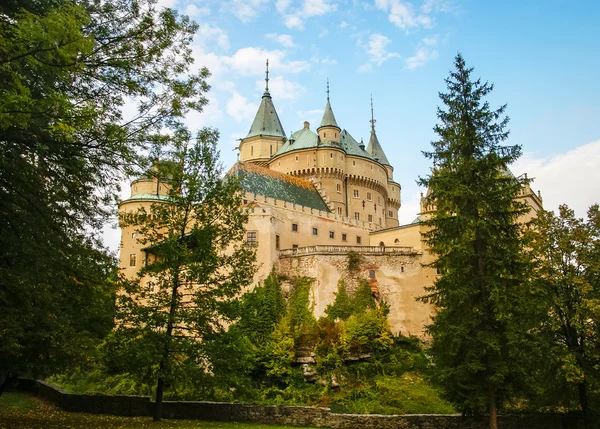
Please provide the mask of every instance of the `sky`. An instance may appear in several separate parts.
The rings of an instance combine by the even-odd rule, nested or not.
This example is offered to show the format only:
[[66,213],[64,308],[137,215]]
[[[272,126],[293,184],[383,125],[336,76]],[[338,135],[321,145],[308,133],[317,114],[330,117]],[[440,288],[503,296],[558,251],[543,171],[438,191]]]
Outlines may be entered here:
[[[202,113],[191,113],[186,120],[192,130],[206,125],[220,129],[219,150],[226,170],[237,161],[237,144],[248,132],[264,91],[265,61],[270,63],[269,90],[287,136],[301,128],[306,119],[314,131],[319,124],[326,101],[326,82],[329,78],[331,103],[338,124],[357,139],[369,140],[371,114],[369,101],[372,94],[377,135],[394,170],[394,179],[402,185],[402,205],[399,212],[400,223],[412,222],[419,210],[418,176],[427,175],[432,165],[422,154],[436,137],[432,129],[437,122],[436,111],[456,54],[460,52],[476,76],[495,85],[488,99],[493,108],[506,104],[511,132],[506,144],[521,144],[524,155],[511,167],[513,173],[534,178],[532,189],[540,190],[546,210],[556,210],[559,204],[568,204],[582,218],[591,204],[600,200],[600,0],[564,1],[505,0],[501,1],[452,0],[159,0],[159,7],[172,7],[197,22],[200,27],[193,43],[194,69],[205,66],[211,71],[209,103]],[[104,240],[111,250],[118,250],[119,230],[105,228]],[[127,186],[122,198],[129,196]]]

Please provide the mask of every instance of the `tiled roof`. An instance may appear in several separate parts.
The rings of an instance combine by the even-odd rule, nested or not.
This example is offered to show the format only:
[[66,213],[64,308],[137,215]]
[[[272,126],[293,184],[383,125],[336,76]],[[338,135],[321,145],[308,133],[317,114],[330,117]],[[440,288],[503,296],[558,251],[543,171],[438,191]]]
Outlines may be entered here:
[[329,126],[337,127],[338,129],[340,128],[337,123],[330,104],[329,98],[328,98],[320,126],[319,127],[319,128]]
[[266,136],[285,137],[285,133],[273,103],[269,92],[265,92],[263,96],[258,110],[248,134],[245,138],[262,135]]
[[359,143],[344,129],[340,134],[340,143],[347,155],[351,155],[364,157],[373,160],[373,157],[368,152],[361,148]]
[[338,144],[329,140],[321,141],[318,135],[308,128],[304,128],[295,132],[294,132],[286,142],[276,153],[274,157],[278,156],[282,154],[296,150],[316,148],[319,147],[334,147],[341,148]]
[[370,139],[367,148],[367,152],[369,152],[374,158],[378,160],[381,164],[391,166],[378,140],[374,126],[371,131]]
[[330,211],[327,205],[323,200],[319,193],[310,181],[274,171],[254,164],[237,162],[228,173],[242,176],[241,184],[242,188],[245,192],[249,192],[279,200],[328,212]]

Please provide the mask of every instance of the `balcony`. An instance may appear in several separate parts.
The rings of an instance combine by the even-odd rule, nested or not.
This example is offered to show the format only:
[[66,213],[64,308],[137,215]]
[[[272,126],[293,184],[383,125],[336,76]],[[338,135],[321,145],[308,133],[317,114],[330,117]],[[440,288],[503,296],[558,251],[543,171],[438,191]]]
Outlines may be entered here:
[[289,249],[279,250],[279,257],[283,258],[288,257],[322,254],[335,255],[344,255],[353,252],[365,255],[415,255],[421,253],[412,247],[404,246],[347,246],[325,245],[316,245]]

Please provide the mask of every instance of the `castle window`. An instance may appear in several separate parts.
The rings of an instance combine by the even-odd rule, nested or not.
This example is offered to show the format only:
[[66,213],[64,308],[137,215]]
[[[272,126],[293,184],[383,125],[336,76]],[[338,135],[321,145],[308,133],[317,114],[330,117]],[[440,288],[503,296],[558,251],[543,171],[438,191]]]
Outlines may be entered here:
[[372,200],[372,196],[371,192],[367,192],[367,200],[370,201]]
[[393,212],[391,209],[389,212],[389,217],[392,217],[393,219]]
[[354,199],[355,198],[359,198],[359,191],[355,189],[353,192]]
[[342,241],[345,241],[343,242],[347,241],[347,234],[343,233],[342,236]]
[[337,192],[340,193],[341,193],[341,184],[337,184],[336,187]]
[[380,203],[380,198],[378,195],[377,199],[377,203]]
[[371,279],[375,279],[375,272],[374,270],[370,270],[369,273],[369,278]]
[[395,243],[399,243],[399,239],[395,239],[394,242]]
[[354,212],[354,219],[356,220],[360,220],[360,216],[359,212]]
[[313,226],[312,231],[312,235],[316,236],[317,234],[318,236],[318,228],[314,228]]
[[403,274],[404,270],[404,266],[401,266],[401,270],[400,270]]
[[342,214],[342,208],[340,207],[338,207],[337,210],[339,216],[343,215]]
[[297,249],[298,247],[298,245],[297,244],[293,244],[292,247],[293,249]]
[[330,231],[329,233],[329,237],[330,239],[334,239],[335,238],[335,234],[334,231]]
[[299,161],[299,157],[297,154],[295,157],[295,161],[298,162]]
[[353,166],[356,166],[356,162],[354,160],[353,162]]
[[373,217],[370,213],[368,216],[368,221],[371,222],[373,221]]
[[247,234],[247,243],[250,245],[257,245],[257,232],[255,231],[248,231]]
[[274,154],[273,153],[273,147],[274,146],[270,145],[270,155]]
[[357,244],[361,244],[361,237],[359,236],[356,237],[356,242]]
[[276,250],[279,250],[280,248],[280,236],[278,235],[276,235],[276,239],[275,244]]
[[333,153],[330,153],[330,159],[334,158],[333,157]]
[[130,265],[131,267],[136,266],[136,261],[137,257],[136,254],[130,254]]
[[251,151],[251,154],[249,155],[253,156],[253,151],[254,153],[253,148],[253,146],[250,147]]
[[134,232],[132,234],[131,232],[131,237],[134,241],[136,238],[136,233]]
[[292,231],[294,232],[298,232],[298,224],[296,223],[292,223]]
[[324,132],[324,138],[326,138],[326,132]]

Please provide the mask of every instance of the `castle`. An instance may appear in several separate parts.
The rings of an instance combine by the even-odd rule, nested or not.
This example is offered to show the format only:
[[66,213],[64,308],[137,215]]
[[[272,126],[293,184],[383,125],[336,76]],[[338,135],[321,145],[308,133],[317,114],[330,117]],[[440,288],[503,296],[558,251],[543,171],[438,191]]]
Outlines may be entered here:
[[[420,216],[408,225],[399,225],[398,214],[401,204],[401,185],[393,180],[394,170],[377,137],[372,105],[371,132],[367,147],[338,125],[331,105],[328,89],[326,104],[320,125],[313,131],[308,123],[287,138],[268,89],[268,67],[265,91],[254,120],[246,137],[239,144],[239,160],[228,174],[240,174],[244,196],[242,203],[249,208],[249,219],[246,229],[246,241],[257,245],[257,259],[260,264],[254,284],[263,280],[273,268],[288,277],[307,276],[314,278],[312,298],[316,317],[323,315],[327,305],[333,302],[339,280],[344,280],[351,289],[360,278],[367,279],[375,296],[385,301],[390,308],[389,319],[393,331],[408,335],[423,336],[423,328],[429,321],[432,307],[415,300],[436,277],[435,269],[422,266],[432,258],[421,237],[423,225],[419,221],[433,210],[426,196],[421,197]],[[167,197],[167,188],[155,178],[141,178],[131,184],[131,197],[120,203],[119,211],[128,211],[143,205],[148,206]],[[134,231],[123,227],[120,254],[120,267],[126,276],[134,278],[145,256]],[[529,217],[542,208],[542,197],[525,184],[520,196],[530,207]],[[348,256],[352,251],[361,254],[361,262],[357,273],[348,274]]]

